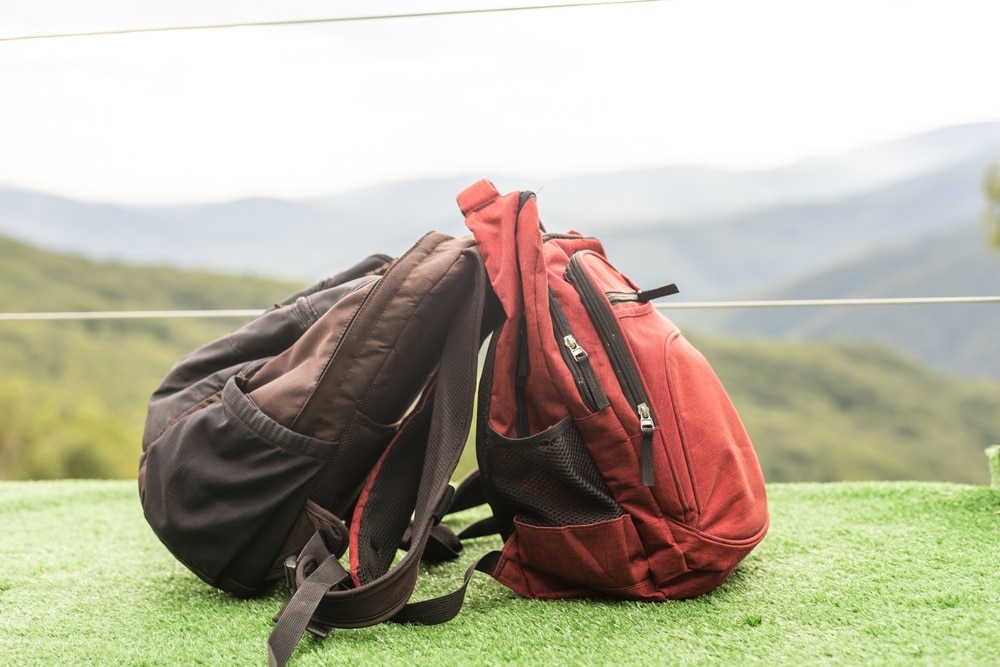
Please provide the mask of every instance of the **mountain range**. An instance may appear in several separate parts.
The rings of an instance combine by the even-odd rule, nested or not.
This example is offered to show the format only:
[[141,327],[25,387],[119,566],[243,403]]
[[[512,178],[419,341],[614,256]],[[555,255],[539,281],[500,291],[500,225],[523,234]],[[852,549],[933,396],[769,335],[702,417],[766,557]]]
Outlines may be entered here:
[[[500,174],[494,181],[502,191],[525,188],[537,192],[543,220],[550,231],[574,230],[600,236],[612,261],[644,288],[676,281],[683,300],[770,298],[987,295],[1000,294],[1000,258],[987,247],[977,220],[983,207],[982,178],[988,164],[1000,161],[1000,121],[945,128],[842,155],[808,160],[776,170],[732,171],[699,167],[673,167],[523,182]],[[0,233],[44,248],[92,258],[312,281],[373,252],[400,253],[427,229],[465,233],[454,196],[483,174],[445,179],[396,182],[343,194],[294,201],[260,198],[215,203],[166,206],[130,206],[73,200],[11,187],[0,187]],[[829,308],[714,312],[666,311],[683,326],[720,334],[799,340],[843,338],[878,341],[948,372],[1000,377],[993,332],[1000,328],[1000,304],[865,309]]]

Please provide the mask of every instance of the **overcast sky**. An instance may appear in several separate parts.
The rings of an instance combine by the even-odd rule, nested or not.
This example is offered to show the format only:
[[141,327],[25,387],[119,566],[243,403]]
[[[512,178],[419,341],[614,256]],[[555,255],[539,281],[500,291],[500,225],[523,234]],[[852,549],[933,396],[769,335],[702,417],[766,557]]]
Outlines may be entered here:
[[[684,163],[739,168],[772,167],[953,124],[1000,119],[999,55],[1000,1],[991,0],[672,0],[628,5],[292,26],[0,42],[0,183],[92,200],[159,203],[221,200],[245,196],[295,197],[335,193],[389,180],[467,174],[537,182],[545,177]],[[144,0],[0,0],[0,36],[115,28],[329,17],[541,4],[529,1],[350,1]]]

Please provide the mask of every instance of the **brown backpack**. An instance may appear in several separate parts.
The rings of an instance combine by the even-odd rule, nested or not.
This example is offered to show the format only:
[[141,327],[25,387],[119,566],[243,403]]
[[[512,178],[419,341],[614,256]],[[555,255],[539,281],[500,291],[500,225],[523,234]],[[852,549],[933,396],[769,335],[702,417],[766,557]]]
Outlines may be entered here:
[[[312,536],[338,557],[352,544],[352,586],[371,585],[382,592],[373,610],[348,589],[345,624],[363,624],[393,616],[407,602],[426,541],[452,496],[448,483],[467,440],[471,418],[487,280],[471,237],[458,239],[436,232],[426,235],[396,262],[380,254],[289,299],[231,333],[191,353],[175,365],[150,400],[139,473],[140,496],[147,521],[167,548],[205,582],[238,596],[253,596],[283,576],[285,558],[298,555]],[[411,555],[386,575],[406,532]]]

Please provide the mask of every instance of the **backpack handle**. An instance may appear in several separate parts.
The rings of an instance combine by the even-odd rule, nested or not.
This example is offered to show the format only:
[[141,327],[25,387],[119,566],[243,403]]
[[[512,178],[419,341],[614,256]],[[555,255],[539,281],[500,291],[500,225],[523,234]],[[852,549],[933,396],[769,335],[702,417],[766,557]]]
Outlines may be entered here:
[[487,179],[481,179],[461,192],[457,197],[457,201],[462,214],[467,217],[471,212],[489,203],[501,195],[492,182]]

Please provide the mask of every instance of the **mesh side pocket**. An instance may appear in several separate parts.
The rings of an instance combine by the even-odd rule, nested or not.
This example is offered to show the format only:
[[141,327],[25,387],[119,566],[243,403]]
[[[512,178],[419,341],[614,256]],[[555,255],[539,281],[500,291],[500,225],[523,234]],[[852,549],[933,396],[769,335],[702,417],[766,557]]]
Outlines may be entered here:
[[486,482],[488,499],[506,537],[513,528],[513,520],[533,526],[565,526],[591,524],[614,519],[624,514],[624,510],[614,499],[607,487],[571,417],[567,417],[550,428],[527,438],[509,439],[498,434],[481,421],[477,449],[478,460]]

